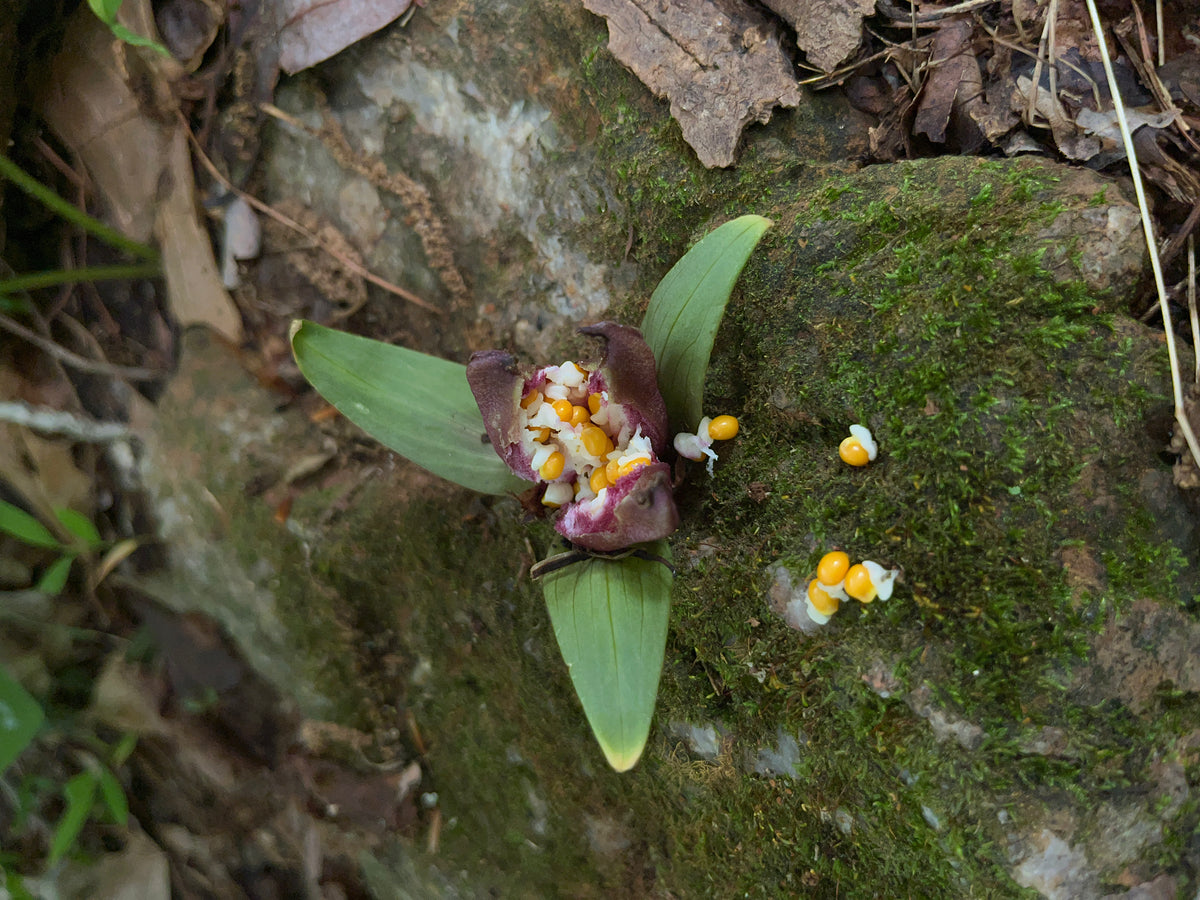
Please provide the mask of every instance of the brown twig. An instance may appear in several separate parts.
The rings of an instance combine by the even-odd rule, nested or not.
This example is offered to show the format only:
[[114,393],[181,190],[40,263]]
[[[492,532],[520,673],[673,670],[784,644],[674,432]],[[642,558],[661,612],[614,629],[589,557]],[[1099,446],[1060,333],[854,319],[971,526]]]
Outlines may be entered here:
[[404,204],[413,219],[412,226],[420,239],[429,265],[436,273],[456,306],[465,307],[470,301],[470,292],[455,263],[452,245],[428,191],[424,186],[401,172],[393,172],[381,161],[366,156],[352,147],[343,129],[322,100],[319,105],[323,120],[322,128],[316,129],[270,103],[259,104],[262,111],[321,142],[339,165],[364,177],[376,188],[393,194]]
[[178,119],[194,150],[198,160],[208,173],[226,189],[238,196],[253,208],[284,226],[300,234],[327,253],[346,269],[373,284],[419,307],[437,315],[444,315],[443,311],[414,294],[376,275],[355,261],[337,251],[304,226],[251,195],[235,187],[216,167],[207,156],[188,126],[182,114],[177,112]]
[[168,376],[168,372],[143,368],[123,366],[89,359],[66,349],[26,328],[22,325],[0,313],[0,328],[13,334],[35,345],[63,364],[77,370],[140,382],[158,380]]

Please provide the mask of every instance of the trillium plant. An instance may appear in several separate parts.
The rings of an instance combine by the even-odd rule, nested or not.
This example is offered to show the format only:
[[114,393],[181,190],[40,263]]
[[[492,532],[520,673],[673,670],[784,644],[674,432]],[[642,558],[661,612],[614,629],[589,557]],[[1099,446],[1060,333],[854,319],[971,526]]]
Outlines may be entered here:
[[713,463],[712,442],[736,433],[736,419],[703,415],[703,387],[715,336],[733,287],[751,252],[771,222],[759,216],[744,216],[716,228],[687,252],[656,287],[640,329],[607,321],[582,327],[580,332],[597,340],[597,360],[522,368],[510,354],[497,350],[476,353],[467,366],[302,321],[294,322],[291,337],[294,355],[304,376],[339,411],[385,445],[438,476],[481,493],[521,495],[526,507],[546,512],[569,547],[532,567],[541,583],[554,632],[588,722],[611,767],[625,772],[637,762],[647,742],[665,651],[673,571],[668,538],[680,524],[673,494],[672,464],[676,454]]

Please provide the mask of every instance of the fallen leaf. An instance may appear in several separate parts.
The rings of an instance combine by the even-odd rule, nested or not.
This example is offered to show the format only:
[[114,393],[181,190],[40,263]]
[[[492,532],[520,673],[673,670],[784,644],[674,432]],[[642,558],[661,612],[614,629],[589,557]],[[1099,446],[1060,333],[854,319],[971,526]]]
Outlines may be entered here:
[[[1076,124],[1088,133],[1118,144],[1122,141],[1116,110],[1112,109],[1100,113],[1085,107],[1076,115]],[[1162,129],[1171,125],[1178,113],[1176,110],[1161,112],[1149,109],[1126,108],[1125,113],[1129,130],[1133,132],[1146,125],[1153,129]],[[1124,155],[1122,146],[1120,155]]]
[[[52,63],[52,75],[39,112],[90,173],[118,231],[143,243],[153,235],[159,240],[171,311],[181,325],[206,324],[233,342],[240,342],[242,331],[240,316],[222,285],[209,237],[197,218],[193,173],[185,135],[176,123],[163,124],[145,112],[127,77],[125,58],[119,55],[126,52],[88,8],[82,6],[69,22],[62,48]],[[154,82],[145,92],[160,115],[170,93],[161,82],[169,71],[181,71],[170,59],[159,65],[157,56],[141,73]]]
[[809,63],[827,73],[831,73],[860,46],[863,30],[862,23],[864,18],[874,13],[876,0],[764,0],[764,4],[796,29],[797,44],[805,53]]
[[[1037,113],[1044,118],[1049,125],[1055,144],[1060,152],[1069,159],[1082,160],[1092,159],[1100,150],[1100,140],[1081,131],[1068,116],[1060,101],[1047,90],[1037,88],[1035,100]],[[1022,76],[1017,79],[1017,91],[1023,103],[1027,103],[1035,93],[1035,86],[1030,78]]]
[[928,70],[929,76],[922,91],[913,125],[913,133],[926,135],[934,143],[945,143],[947,129],[953,116],[958,138],[958,148],[967,153],[981,144],[982,136],[972,117],[972,108],[977,110],[984,104],[981,72],[971,44],[974,27],[972,20],[962,17],[952,17],[942,20],[934,37]]
[[198,68],[225,18],[224,3],[219,0],[165,0],[154,12],[154,19],[163,43],[177,59],[182,60],[185,70],[192,72]]
[[327,59],[393,21],[408,9],[413,0],[278,0],[276,21],[283,23],[279,35],[280,67],[290,75]]
[[773,106],[796,107],[801,97],[791,64],[784,53],[777,33],[763,16],[737,0],[700,0],[693,4],[660,3],[655,0],[584,0],[586,9],[607,19],[610,51],[657,95],[669,99],[671,113],[703,165],[710,168],[732,165],[741,130],[751,121],[768,122]]

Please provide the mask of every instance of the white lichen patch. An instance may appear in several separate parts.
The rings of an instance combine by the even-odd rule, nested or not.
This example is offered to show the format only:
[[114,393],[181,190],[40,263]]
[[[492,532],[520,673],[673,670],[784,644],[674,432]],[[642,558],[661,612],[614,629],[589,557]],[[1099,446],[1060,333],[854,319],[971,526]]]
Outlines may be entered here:
[[[529,100],[491,107],[485,94],[471,82],[463,83],[454,74],[416,61],[407,47],[386,54],[369,54],[355,74],[358,86],[367,97],[395,119],[406,117],[430,140],[410,149],[405,171],[433,187],[456,229],[471,239],[489,241],[500,229],[514,226],[530,244],[536,260],[528,276],[554,313],[572,321],[598,318],[610,305],[614,273],[609,267],[592,263],[559,229],[578,224],[605,202],[574,164],[546,159],[560,141],[549,110]],[[521,345],[535,338],[530,331],[515,334]]]

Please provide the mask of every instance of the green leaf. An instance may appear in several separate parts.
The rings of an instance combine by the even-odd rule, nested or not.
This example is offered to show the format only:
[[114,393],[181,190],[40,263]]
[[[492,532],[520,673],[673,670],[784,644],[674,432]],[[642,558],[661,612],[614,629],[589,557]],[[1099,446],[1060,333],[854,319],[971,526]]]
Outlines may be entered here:
[[165,46],[151,39],[135,33],[117,22],[117,16],[123,0],[88,0],[88,5],[99,20],[109,27],[115,37],[131,45],[149,47],[161,55],[167,57],[171,55]]
[[[542,583],[552,625],[563,657],[590,726],[610,765],[618,772],[626,771],[638,762],[648,737],[665,652],[672,574],[663,563],[628,557],[620,559],[589,558],[544,576]],[[650,553],[669,559],[670,549],[664,540],[645,546]]]
[[465,366],[404,348],[336,331],[299,319],[293,323],[291,338],[294,355],[305,378],[340,412],[374,438],[434,474],[475,491],[494,494],[523,491],[531,485],[512,474],[487,441],[482,418],[466,379]]
[[44,715],[42,708],[25,689],[2,668],[0,668],[0,775],[6,770],[32,740],[42,722]]
[[122,4],[123,0],[88,0],[88,5],[96,16],[107,25],[114,23],[119,10]]
[[23,878],[17,873],[6,867],[4,871],[5,885],[13,900],[35,900],[34,895],[25,887]]
[[130,45],[150,48],[161,56],[169,58],[171,55],[169,50],[162,44],[150,38],[135,33],[119,23],[114,22],[108,24],[114,36]]
[[56,560],[44,571],[35,588],[38,592],[52,596],[56,596],[62,592],[68,579],[70,570],[75,558],[75,554],[67,554]]
[[66,800],[66,807],[55,829],[46,863],[48,869],[66,855],[74,845],[92,810],[98,785],[98,778],[91,770],[72,777],[64,786],[63,792]]
[[659,385],[674,429],[695,429],[703,415],[703,387],[715,336],[734,285],[751,253],[772,221],[756,215],[746,215],[722,225],[703,238],[676,263],[659,284],[653,294],[642,323],[643,334],[656,359]]
[[0,532],[6,533],[29,545],[40,547],[58,548],[62,545],[37,519],[10,503],[0,501]]
[[113,773],[105,767],[101,766],[97,771],[99,788],[101,797],[113,823],[123,826],[127,825],[128,815],[128,801],[122,786]]
[[54,510],[54,514],[63,527],[91,549],[104,543],[96,527],[88,517],[70,508],[59,508]]
[[117,767],[123,766],[136,746],[138,739],[138,734],[135,732],[125,732],[118,744],[113,749],[110,756],[110,762],[112,766]]

